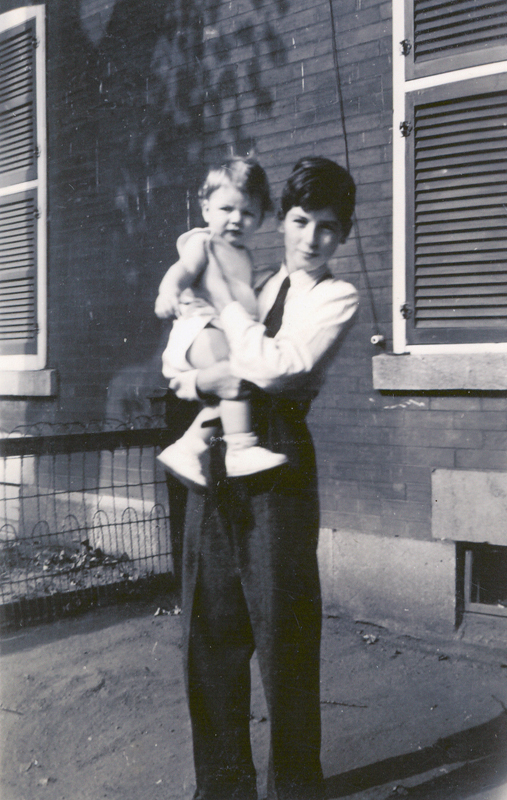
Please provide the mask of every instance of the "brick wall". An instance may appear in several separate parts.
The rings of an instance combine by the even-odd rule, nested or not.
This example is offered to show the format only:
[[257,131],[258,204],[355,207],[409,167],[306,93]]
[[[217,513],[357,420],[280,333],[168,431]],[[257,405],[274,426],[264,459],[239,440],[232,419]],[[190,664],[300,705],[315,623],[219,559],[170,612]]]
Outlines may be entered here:
[[[505,469],[505,402],[502,396],[382,393],[372,389],[371,358],[376,352],[369,340],[375,329],[364,278],[359,263],[357,241],[359,235],[380,329],[390,350],[392,271],[391,230],[392,163],[391,32],[391,5],[377,0],[345,0],[333,3],[339,70],[344,102],[345,124],[351,169],[358,186],[358,229],[337,255],[335,271],[360,288],[362,303],[358,318],[328,376],[328,380],[309,417],[318,453],[323,527],[401,538],[431,539],[431,471],[439,467]],[[249,21],[249,4],[235,5],[232,13],[224,3],[217,28],[227,31],[236,69],[236,88],[243,93],[235,102],[233,122],[217,108],[206,108],[206,157],[223,150],[223,144],[252,144],[267,168],[277,196],[293,161],[306,153],[323,154],[345,163],[345,145],[333,59],[329,2],[288,3],[285,12],[270,16],[278,49],[264,54],[257,64],[258,81],[266,90],[270,103],[260,107],[248,87],[252,50],[237,45],[237,31]],[[272,221],[259,233],[258,262],[271,263],[279,257]]]
[[[49,366],[59,369],[60,391],[57,401],[46,403],[42,413],[59,420],[101,418],[108,412],[108,389],[114,385],[126,395],[142,386],[147,365],[153,357],[163,329],[152,313],[156,289],[166,267],[174,258],[173,230],[186,224],[185,193],[176,179],[150,182],[152,167],[143,151],[149,86],[150,64],[162,17],[160,4],[147,4],[142,24],[129,27],[135,10],[132,3],[68,2],[48,3],[49,179],[50,228],[49,233]],[[99,9],[109,7],[102,30],[96,17]],[[177,163],[177,152],[170,154]]]
[[[166,334],[152,312],[157,285],[175,255],[174,240],[189,225],[201,223],[194,194],[206,164],[231,152],[255,151],[266,168],[276,197],[294,162],[305,154],[321,154],[345,163],[345,142],[332,44],[329,0],[278,0],[202,3],[197,0],[143,0],[143,15],[134,0],[48,0],[50,209],[49,266],[50,333],[48,366],[59,369],[61,391],[57,400],[31,405],[31,418],[87,419],[104,415],[111,406],[111,387],[134,400],[160,381],[158,348]],[[361,290],[361,309],[309,417],[318,452],[323,526],[393,537],[430,538],[430,477],[434,467],[505,468],[506,400],[497,396],[440,396],[428,394],[381,394],[372,389],[373,319],[358,253],[359,236],[381,331],[391,347],[391,4],[380,0],[334,0],[333,7],[350,167],[358,186],[357,229],[338,253],[332,269]],[[268,219],[257,236],[257,265],[278,263],[281,253],[275,218]]]

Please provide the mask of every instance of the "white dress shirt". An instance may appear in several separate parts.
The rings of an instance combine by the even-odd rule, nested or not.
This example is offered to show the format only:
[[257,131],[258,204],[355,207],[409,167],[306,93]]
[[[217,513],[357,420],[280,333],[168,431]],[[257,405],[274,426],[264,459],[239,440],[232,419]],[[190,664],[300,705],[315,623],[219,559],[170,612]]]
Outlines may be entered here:
[[[228,304],[221,313],[220,318],[230,346],[230,363],[233,374],[258,386],[269,393],[310,389],[316,394],[321,385],[328,355],[332,352],[346,323],[352,318],[358,306],[358,293],[350,283],[327,276],[327,266],[310,276],[304,269],[290,273],[291,282],[285,303],[281,327],[273,338],[266,336],[264,325],[252,318],[239,302],[235,301]],[[289,273],[283,264],[281,269],[265,283],[258,297],[259,319],[264,319],[274,302],[282,282]],[[178,396],[184,399],[197,399],[196,383],[197,369],[178,376]]]
[[[221,319],[231,349],[230,360],[231,370],[235,375],[251,382],[269,392],[277,392],[307,384],[306,378],[317,369],[320,362],[337,340],[346,322],[353,316],[358,304],[358,294],[353,286],[343,281],[324,277],[328,272],[325,266],[320,272],[310,275],[304,269],[290,273],[290,286],[285,303],[281,326],[274,338],[266,337],[264,325],[253,320],[237,302],[230,303],[222,312]],[[279,272],[268,281],[258,297],[259,317],[264,319],[275,299],[281,284],[288,273],[283,265]]]

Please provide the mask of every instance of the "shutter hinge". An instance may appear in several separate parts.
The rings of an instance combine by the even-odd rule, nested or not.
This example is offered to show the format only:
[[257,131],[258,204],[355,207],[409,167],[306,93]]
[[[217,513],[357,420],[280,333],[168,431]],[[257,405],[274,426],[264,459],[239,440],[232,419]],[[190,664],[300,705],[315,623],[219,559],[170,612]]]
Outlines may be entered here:
[[402,137],[408,137],[410,134],[412,130],[412,125],[407,121],[402,121],[399,126],[399,127]]
[[41,152],[40,146],[37,146],[34,148],[34,152],[35,158],[40,158]]
[[37,49],[39,47],[40,43],[40,39],[34,36],[33,38],[32,36],[32,45],[34,49]]
[[400,312],[402,316],[405,320],[409,319],[412,315],[412,310],[408,303],[406,303],[400,306]]
[[37,209],[34,209],[33,214],[35,218],[35,219],[39,219],[41,216],[41,212],[39,208],[35,208]]
[[408,56],[411,51],[412,47],[412,43],[409,39],[405,39],[400,42],[401,52],[402,56]]

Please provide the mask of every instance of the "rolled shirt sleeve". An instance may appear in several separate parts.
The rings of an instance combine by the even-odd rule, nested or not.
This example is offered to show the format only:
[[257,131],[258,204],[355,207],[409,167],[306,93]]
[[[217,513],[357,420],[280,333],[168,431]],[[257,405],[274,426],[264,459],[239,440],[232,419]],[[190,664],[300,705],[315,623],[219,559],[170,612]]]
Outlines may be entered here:
[[234,374],[257,385],[264,390],[274,392],[295,386],[302,377],[309,375],[338,340],[345,326],[353,316],[358,306],[358,293],[351,284],[331,278],[317,282],[304,271],[300,270],[291,274],[291,284],[285,305],[281,328],[273,339],[266,336],[264,325],[252,319],[238,302],[231,303],[222,311],[221,320],[229,342],[231,368]]

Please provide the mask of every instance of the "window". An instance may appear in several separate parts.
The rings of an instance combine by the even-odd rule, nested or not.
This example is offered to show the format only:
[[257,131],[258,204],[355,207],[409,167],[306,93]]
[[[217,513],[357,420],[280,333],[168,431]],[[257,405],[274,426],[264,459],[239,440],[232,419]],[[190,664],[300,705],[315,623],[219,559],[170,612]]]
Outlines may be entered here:
[[0,369],[7,371],[42,370],[46,361],[46,159],[44,6],[32,6],[11,11],[0,15],[0,68],[2,79],[0,86]]
[[394,123],[393,158],[394,195],[393,214],[394,305],[394,353],[425,354],[507,352],[507,9],[504,0],[393,0]]
[[464,612],[479,613],[497,616],[507,616],[507,547],[497,547],[486,544],[465,545],[464,580]]

